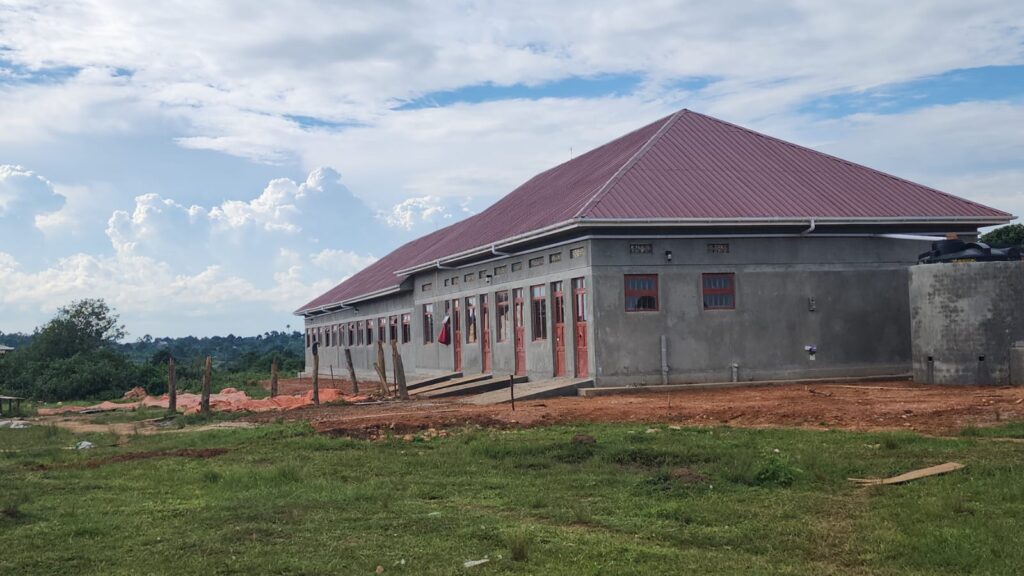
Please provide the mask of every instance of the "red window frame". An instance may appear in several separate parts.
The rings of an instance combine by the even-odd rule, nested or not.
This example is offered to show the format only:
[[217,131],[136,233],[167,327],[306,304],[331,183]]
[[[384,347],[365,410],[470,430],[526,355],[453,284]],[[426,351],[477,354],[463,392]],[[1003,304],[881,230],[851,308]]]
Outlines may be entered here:
[[422,304],[423,328],[423,344],[434,343],[434,328],[433,307],[433,303]]
[[531,336],[533,341],[547,340],[547,294],[546,285],[540,285],[530,286],[531,308],[532,332]]
[[477,343],[477,314],[476,305],[477,299],[475,296],[465,297],[465,311],[464,320],[466,333],[465,340],[467,344]]
[[[660,307],[658,293],[658,274],[625,274],[624,279],[624,307],[626,312],[658,312]],[[644,298],[650,298],[653,306],[640,306],[648,303]]]
[[735,278],[735,273],[702,273],[702,298],[704,310],[732,310],[736,309]]
[[405,344],[411,342],[411,314],[407,313],[401,314],[402,334],[402,343]]
[[508,340],[510,319],[509,308],[509,293],[506,289],[505,291],[499,291],[495,293],[495,316],[497,331],[496,329],[496,342],[504,342]]

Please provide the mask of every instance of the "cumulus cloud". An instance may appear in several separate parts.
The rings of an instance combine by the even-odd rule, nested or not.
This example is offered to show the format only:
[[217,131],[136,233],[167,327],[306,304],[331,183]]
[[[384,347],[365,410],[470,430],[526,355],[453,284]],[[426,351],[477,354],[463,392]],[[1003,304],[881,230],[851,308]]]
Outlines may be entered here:
[[382,212],[377,215],[389,226],[410,230],[419,223],[438,223],[444,220],[449,220],[453,218],[453,214],[449,211],[442,199],[435,196],[431,195],[407,199],[393,206],[389,212]]

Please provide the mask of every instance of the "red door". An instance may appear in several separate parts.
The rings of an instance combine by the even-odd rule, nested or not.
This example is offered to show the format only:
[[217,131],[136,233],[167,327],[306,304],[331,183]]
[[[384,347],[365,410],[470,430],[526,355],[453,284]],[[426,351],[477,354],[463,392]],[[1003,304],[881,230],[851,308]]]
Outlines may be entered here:
[[518,288],[513,290],[513,323],[515,358],[515,375],[522,375],[526,373],[526,360],[524,339],[524,311],[523,288]]
[[488,295],[484,294],[480,295],[481,317],[481,335],[482,371],[485,374],[490,373],[492,369],[491,364],[491,345],[489,325],[489,306]]
[[453,337],[454,367],[454,371],[458,372],[462,370],[462,357],[461,353],[462,349],[460,313],[459,300],[455,298],[452,302],[452,310],[451,325]]
[[566,376],[565,356],[565,328],[564,299],[563,282],[560,281],[552,283],[552,315],[554,346],[554,377]]
[[584,278],[576,278],[572,280],[573,300],[573,315],[575,350],[575,367],[576,377],[583,378],[588,376],[588,360],[586,306],[586,290]]

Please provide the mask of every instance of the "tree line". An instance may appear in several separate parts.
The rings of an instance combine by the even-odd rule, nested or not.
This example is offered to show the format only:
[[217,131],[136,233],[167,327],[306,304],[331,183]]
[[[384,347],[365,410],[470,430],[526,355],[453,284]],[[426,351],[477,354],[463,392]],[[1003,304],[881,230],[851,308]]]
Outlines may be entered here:
[[259,379],[268,377],[270,364],[276,357],[282,374],[303,370],[304,360],[303,340],[300,332],[271,332],[249,337],[234,336],[163,338],[146,335],[133,342],[123,342],[127,333],[116,312],[102,299],[83,299],[60,308],[52,319],[29,334],[0,334],[0,344],[14,347],[15,351],[0,357],[0,394],[20,396],[43,401],[114,399],[135,386],[141,386],[150,394],[166,393],[166,368],[168,359],[173,356],[176,364],[179,390],[197,390],[201,380],[202,366],[206,356],[214,358],[214,370],[220,383],[241,388],[252,388]]

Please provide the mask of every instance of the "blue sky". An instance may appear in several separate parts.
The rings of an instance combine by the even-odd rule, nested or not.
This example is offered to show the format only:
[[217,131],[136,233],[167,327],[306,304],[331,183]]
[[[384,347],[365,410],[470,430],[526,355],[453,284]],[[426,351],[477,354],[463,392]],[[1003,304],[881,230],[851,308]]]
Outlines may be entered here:
[[1018,2],[988,0],[960,3],[858,1],[831,6],[794,2],[463,2],[194,2],[168,6],[109,0],[64,3],[0,1],[0,331],[29,331],[75,297],[103,296],[121,312],[130,335],[251,334],[302,323],[290,311],[408,239],[477,212],[537,172],[684,106],[1019,214],[1024,214],[1024,9]]

